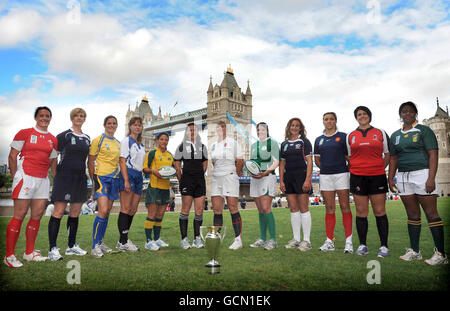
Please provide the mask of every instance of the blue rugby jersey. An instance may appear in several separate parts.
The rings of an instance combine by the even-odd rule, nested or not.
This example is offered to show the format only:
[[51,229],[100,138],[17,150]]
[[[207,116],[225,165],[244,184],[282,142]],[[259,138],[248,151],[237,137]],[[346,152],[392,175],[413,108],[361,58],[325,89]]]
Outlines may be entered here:
[[307,168],[307,164],[306,159],[307,156],[312,156],[312,146],[310,142],[307,138],[302,138],[300,137],[294,141],[287,140],[282,143],[280,149],[280,159],[285,159],[285,172],[296,171]]
[[337,132],[331,136],[322,135],[316,138],[314,146],[314,156],[320,156],[320,174],[335,174],[344,173],[349,171],[345,156],[347,155],[346,134],[342,132]]
[[90,146],[90,138],[87,134],[83,134],[79,135],[74,133],[72,129],[69,129],[57,135],[58,145],[58,152],[60,152],[60,160],[57,167],[57,172],[64,172],[68,173],[73,172],[78,172],[83,173],[86,169],[86,159],[88,155]]

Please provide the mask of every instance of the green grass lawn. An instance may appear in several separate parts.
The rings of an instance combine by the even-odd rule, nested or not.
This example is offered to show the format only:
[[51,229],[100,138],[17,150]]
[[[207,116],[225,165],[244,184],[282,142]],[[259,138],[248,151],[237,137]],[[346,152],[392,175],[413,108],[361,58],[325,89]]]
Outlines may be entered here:
[[[21,269],[11,269],[2,263],[0,269],[0,291],[31,290],[112,290],[205,291],[300,291],[304,290],[313,291],[325,290],[354,291],[427,291],[448,290],[448,266],[428,266],[423,261],[405,262],[398,259],[409,245],[405,211],[400,201],[387,202],[387,212],[390,226],[389,237],[390,256],[384,259],[375,257],[380,245],[374,217],[370,213],[368,240],[369,254],[365,257],[343,253],[345,239],[341,213],[337,211],[335,252],[323,253],[318,251],[325,238],[324,207],[311,207],[312,223],[311,241],[313,249],[307,252],[301,252],[295,249],[285,249],[284,245],[292,238],[289,209],[283,208],[273,209],[276,220],[279,248],[269,251],[248,247],[259,235],[258,214],[257,210],[241,210],[244,248],[236,251],[228,250],[234,235],[228,210],[224,214],[224,224],[228,230],[219,259],[222,265],[221,274],[209,275],[204,266],[209,260],[206,249],[183,250],[179,247],[180,237],[178,222],[179,213],[166,213],[161,236],[171,246],[156,252],[144,250],[144,222],[146,215],[140,214],[135,216],[129,238],[141,248],[141,252],[110,254],[101,259],[95,259],[90,254],[83,257],[65,256],[64,260],[56,262],[31,263],[25,262]],[[92,226],[95,216],[80,216],[77,242],[83,249],[90,250],[92,238]],[[433,252],[433,241],[424,215],[422,214],[421,250],[424,258],[430,258]],[[449,240],[450,198],[439,198],[438,203],[439,213],[444,220],[446,236],[446,251],[450,253]],[[118,241],[117,215],[111,215],[104,242],[113,249]],[[46,257],[48,249],[48,239],[47,226],[49,217],[43,216],[36,246]],[[81,270],[81,284],[69,285],[66,278],[71,269],[66,266],[73,259],[79,262]],[[373,269],[366,266],[370,260],[377,260],[380,265],[381,284],[368,284],[366,276]],[[10,218],[0,218],[0,243],[1,257],[5,255],[5,241],[6,227]],[[66,218],[63,219],[57,243],[63,254],[67,245]],[[25,229],[27,219],[23,223],[21,234],[16,249],[16,255],[21,262],[25,246]],[[211,225],[213,216],[211,210],[204,213],[204,225]],[[354,227],[353,241],[355,252],[358,245],[358,237]],[[189,222],[189,238],[192,242],[192,212]]]

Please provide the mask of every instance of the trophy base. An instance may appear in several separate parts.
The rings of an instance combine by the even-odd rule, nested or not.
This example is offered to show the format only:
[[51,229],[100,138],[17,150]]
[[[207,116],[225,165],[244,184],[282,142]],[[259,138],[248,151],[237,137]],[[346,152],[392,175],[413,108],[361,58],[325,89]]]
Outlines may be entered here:
[[210,274],[219,274],[220,272],[220,266],[221,266],[216,260],[212,259],[211,260],[211,261],[206,264],[205,267],[207,268],[207,272]]

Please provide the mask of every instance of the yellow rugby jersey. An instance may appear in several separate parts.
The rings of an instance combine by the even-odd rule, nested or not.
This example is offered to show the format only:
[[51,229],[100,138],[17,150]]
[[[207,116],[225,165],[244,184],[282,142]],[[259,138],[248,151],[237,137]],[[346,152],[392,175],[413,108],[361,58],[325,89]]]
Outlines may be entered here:
[[[155,149],[148,152],[145,158],[143,168],[158,169],[165,166],[173,166],[173,158],[172,154],[168,151],[162,152],[159,148],[155,148]],[[161,179],[151,173],[150,180],[150,187],[160,189],[166,190],[170,189],[170,179]]]
[[120,148],[121,144],[117,139],[113,137],[109,137],[103,134],[94,139],[91,143],[91,146],[89,151],[89,155],[97,156],[96,163],[95,174],[99,176],[106,176],[116,178],[120,177],[118,176],[120,171],[119,166]]

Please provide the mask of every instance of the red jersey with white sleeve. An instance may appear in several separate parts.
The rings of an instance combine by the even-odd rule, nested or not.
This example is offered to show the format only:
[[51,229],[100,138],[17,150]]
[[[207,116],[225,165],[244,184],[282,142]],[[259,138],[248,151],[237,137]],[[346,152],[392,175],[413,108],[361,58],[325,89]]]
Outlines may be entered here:
[[20,152],[19,157],[24,173],[30,176],[41,178],[46,178],[48,174],[48,170],[50,166],[50,159],[57,158],[57,139],[49,132],[39,130],[33,127],[31,128],[20,130],[15,136],[10,146]]
[[385,171],[383,155],[385,153],[389,153],[389,138],[385,131],[374,127],[371,127],[365,130],[357,129],[348,134],[346,138],[346,142],[349,156],[350,156],[350,173],[355,175],[364,176],[376,176],[385,174]]

